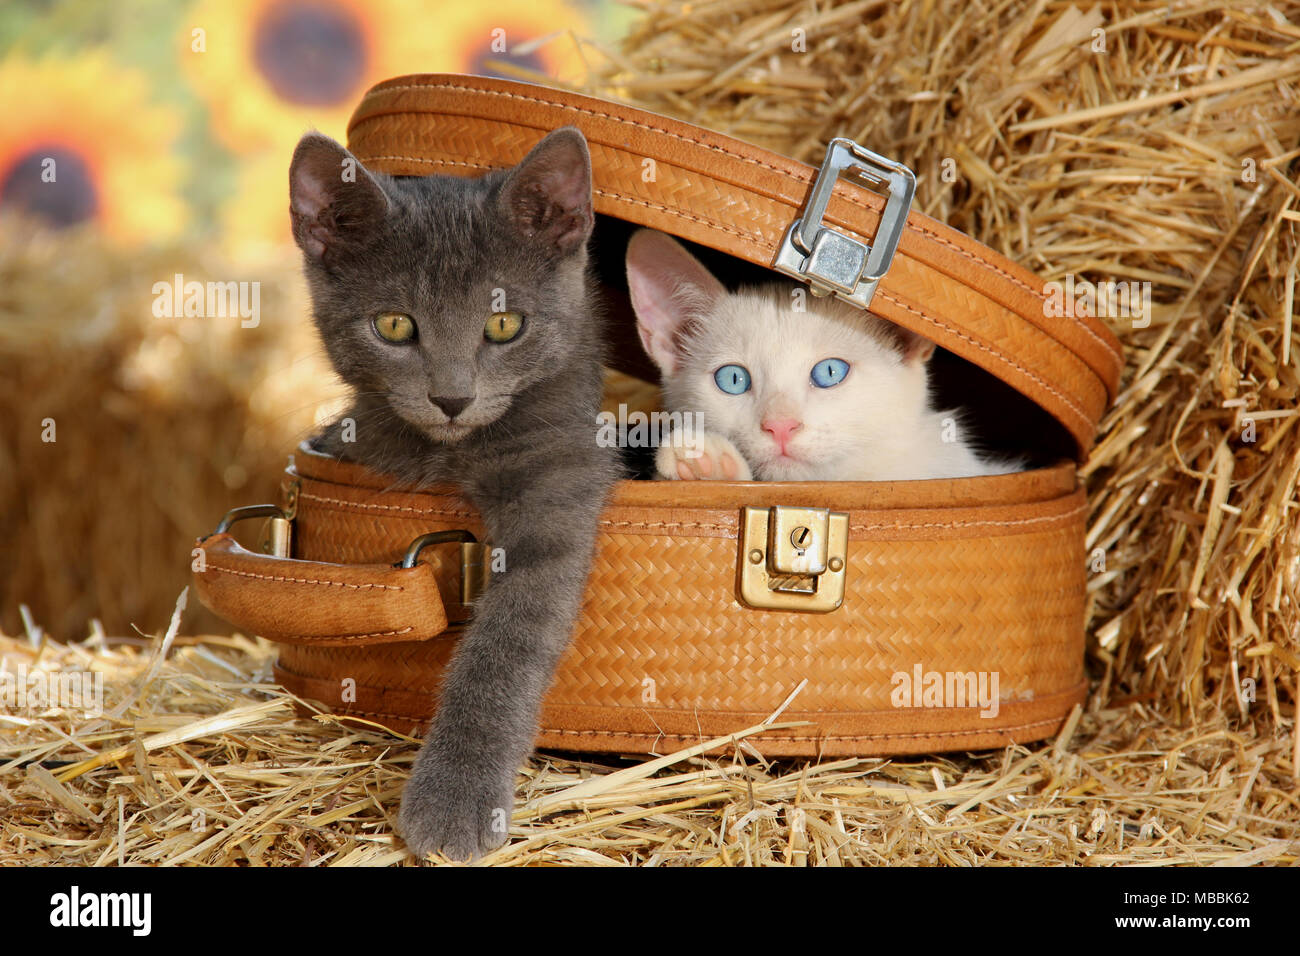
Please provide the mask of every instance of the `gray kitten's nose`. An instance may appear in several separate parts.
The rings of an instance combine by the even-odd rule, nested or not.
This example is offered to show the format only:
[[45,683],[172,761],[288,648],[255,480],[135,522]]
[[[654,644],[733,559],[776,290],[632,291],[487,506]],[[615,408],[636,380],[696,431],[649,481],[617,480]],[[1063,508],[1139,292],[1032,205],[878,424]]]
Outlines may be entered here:
[[441,397],[430,395],[429,400],[443,411],[452,420],[473,401],[473,397]]

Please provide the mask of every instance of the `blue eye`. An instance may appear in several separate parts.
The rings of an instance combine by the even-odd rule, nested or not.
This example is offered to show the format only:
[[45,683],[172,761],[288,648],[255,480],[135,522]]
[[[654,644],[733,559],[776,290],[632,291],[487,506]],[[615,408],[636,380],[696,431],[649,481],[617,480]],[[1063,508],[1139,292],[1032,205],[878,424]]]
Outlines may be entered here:
[[821,388],[829,388],[839,384],[846,378],[850,368],[849,363],[839,358],[828,358],[817,363],[812,369],[811,378],[813,384]]
[[734,395],[742,394],[750,389],[751,378],[747,369],[743,366],[735,364],[729,364],[723,366],[716,371],[714,376],[716,384],[723,392]]

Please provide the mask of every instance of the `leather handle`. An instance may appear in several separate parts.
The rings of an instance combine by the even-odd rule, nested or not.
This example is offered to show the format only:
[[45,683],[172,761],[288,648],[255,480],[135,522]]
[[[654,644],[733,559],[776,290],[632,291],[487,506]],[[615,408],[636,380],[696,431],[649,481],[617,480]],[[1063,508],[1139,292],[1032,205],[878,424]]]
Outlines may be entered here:
[[336,564],[278,557],[247,551],[227,532],[197,540],[196,546],[202,553],[201,569],[193,572],[195,588],[204,605],[237,627],[277,642],[329,646],[424,641],[443,633],[449,624],[432,566],[424,562],[407,569],[380,564]]

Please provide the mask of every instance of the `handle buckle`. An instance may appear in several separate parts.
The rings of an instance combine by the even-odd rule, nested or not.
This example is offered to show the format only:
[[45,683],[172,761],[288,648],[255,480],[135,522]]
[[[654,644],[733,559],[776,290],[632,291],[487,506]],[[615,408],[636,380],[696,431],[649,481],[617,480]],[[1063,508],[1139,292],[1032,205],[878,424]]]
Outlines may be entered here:
[[260,541],[262,552],[285,559],[291,557],[292,535],[292,515],[275,504],[263,504],[233,508],[225,514],[209,537],[227,532],[233,524],[243,520],[260,517],[269,518]]
[[427,533],[416,538],[412,541],[400,562],[394,567],[413,568],[418,563],[419,555],[424,548],[436,544],[457,541],[461,543],[460,580],[460,604],[471,606],[486,589],[490,576],[490,549],[467,530],[459,529]]
[[[905,226],[915,190],[915,176],[907,166],[877,154],[846,138],[836,138],[829,143],[824,161],[814,181],[802,215],[791,224],[780,243],[773,269],[807,283],[815,296],[833,295],[859,308],[868,309],[877,286],[890,267]],[[875,238],[870,245],[830,228],[822,220],[840,173],[850,173],[871,186],[887,188],[888,197]]]

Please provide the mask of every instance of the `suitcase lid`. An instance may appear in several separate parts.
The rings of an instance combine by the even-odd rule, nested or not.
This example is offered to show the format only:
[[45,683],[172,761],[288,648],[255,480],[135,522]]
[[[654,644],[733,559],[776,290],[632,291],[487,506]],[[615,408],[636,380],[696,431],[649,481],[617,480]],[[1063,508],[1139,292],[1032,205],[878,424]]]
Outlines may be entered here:
[[[1033,273],[973,239],[909,207],[911,172],[846,140],[833,141],[821,170],[728,136],[647,111],[567,91],[501,79],[451,74],[396,77],[376,85],[363,98],[349,123],[349,148],[367,168],[393,175],[474,175],[515,165],[547,133],[565,125],[577,126],[588,140],[592,163],[595,213],[635,225],[654,228],[755,265],[784,272],[849,301],[922,336],[1001,379],[1047,412],[1069,432],[1076,460],[1086,459],[1101,415],[1115,397],[1123,362],[1119,342],[1100,320],[1050,306],[1046,288]],[[608,310],[621,321],[614,337],[620,367],[644,375],[654,369],[640,351],[625,293],[614,293]],[[846,179],[841,169],[890,188],[887,196]]]

